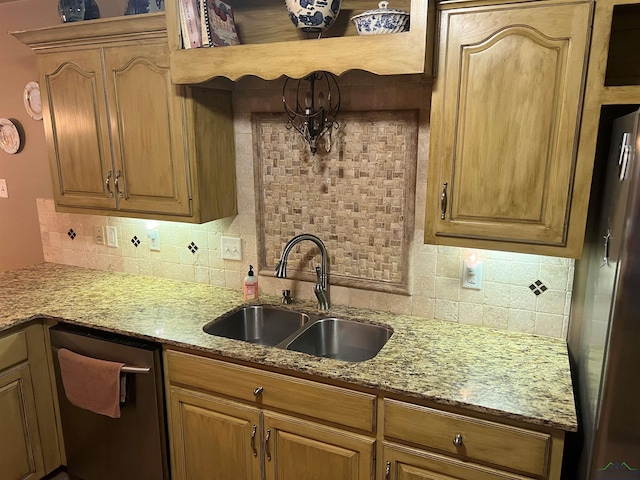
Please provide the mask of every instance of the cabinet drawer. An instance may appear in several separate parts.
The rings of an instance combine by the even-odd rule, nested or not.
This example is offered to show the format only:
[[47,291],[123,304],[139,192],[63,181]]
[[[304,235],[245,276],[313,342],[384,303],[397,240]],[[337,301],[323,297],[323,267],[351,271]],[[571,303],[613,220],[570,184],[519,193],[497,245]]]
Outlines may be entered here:
[[[384,399],[384,438],[404,441],[473,460],[501,466],[535,475],[546,476],[551,438],[549,434],[532,431],[432,409],[392,400]],[[454,440],[457,435],[461,436],[461,446],[455,446]]]
[[1,371],[23,361],[27,360],[28,354],[25,332],[21,331],[0,339],[0,371]]
[[371,432],[374,427],[374,421],[376,396],[355,391],[246,367],[175,351],[166,351],[166,366],[169,382],[173,384],[180,384],[256,403],[258,406],[276,408]]

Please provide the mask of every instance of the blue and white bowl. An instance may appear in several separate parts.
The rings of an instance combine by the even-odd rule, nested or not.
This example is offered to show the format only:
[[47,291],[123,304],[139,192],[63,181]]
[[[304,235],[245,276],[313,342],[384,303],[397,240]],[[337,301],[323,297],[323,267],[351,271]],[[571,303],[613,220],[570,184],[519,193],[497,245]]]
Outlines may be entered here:
[[330,27],[334,22],[339,13],[341,5],[341,0],[285,0],[286,5],[289,12],[290,19],[297,28],[309,33],[321,33]]
[[379,9],[369,10],[364,12],[351,18],[352,23],[356,26],[357,31],[359,35],[365,35],[384,34],[404,32],[409,30],[409,21],[410,15],[406,12],[401,10],[388,8],[388,1],[380,1],[378,5]]

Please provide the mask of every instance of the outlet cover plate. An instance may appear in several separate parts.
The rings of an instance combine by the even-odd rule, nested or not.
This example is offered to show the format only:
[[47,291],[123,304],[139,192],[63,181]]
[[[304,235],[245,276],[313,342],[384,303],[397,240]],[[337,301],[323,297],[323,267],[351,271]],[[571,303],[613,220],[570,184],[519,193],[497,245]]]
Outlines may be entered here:
[[8,198],[8,194],[7,185],[6,179],[0,179],[0,198]]
[[160,242],[159,233],[158,229],[152,229],[154,230],[149,230],[148,229],[147,234],[149,241],[149,249],[152,251],[160,251]]
[[105,227],[106,231],[106,234],[107,246],[117,248],[118,246],[117,230],[115,226],[107,226]]
[[222,259],[229,260],[242,261],[242,239],[237,237],[230,237],[222,236],[221,239],[221,245]]
[[475,262],[474,266],[470,267],[468,261],[464,259],[463,265],[463,269],[462,288],[478,290],[482,290],[483,270],[483,266],[482,262]]

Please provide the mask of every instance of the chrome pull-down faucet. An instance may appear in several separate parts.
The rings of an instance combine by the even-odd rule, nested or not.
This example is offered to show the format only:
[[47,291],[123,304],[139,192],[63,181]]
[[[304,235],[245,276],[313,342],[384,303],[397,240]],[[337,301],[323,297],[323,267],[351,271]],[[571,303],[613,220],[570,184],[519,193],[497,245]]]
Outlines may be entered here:
[[316,268],[316,284],[313,289],[318,301],[319,310],[327,310],[331,307],[328,298],[328,256],[326,248],[323,242],[316,236],[309,234],[301,234],[292,238],[285,246],[280,259],[275,268],[275,273],[278,278],[286,278],[286,268],[288,256],[293,247],[301,241],[308,240],[316,244],[320,250],[321,254],[321,266]]

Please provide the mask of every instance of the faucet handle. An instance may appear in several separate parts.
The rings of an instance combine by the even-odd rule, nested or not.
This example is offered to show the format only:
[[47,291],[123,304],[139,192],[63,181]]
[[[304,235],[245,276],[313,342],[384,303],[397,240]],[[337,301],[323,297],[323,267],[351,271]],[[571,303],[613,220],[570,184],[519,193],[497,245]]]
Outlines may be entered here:
[[317,283],[320,283],[321,281],[322,274],[321,273],[321,268],[318,266],[315,267],[317,279]]
[[290,304],[294,301],[293,300],[291,296],[291,290],[287,289],[286,289],[282,291],[282,293],[281,302],[284,304]]

